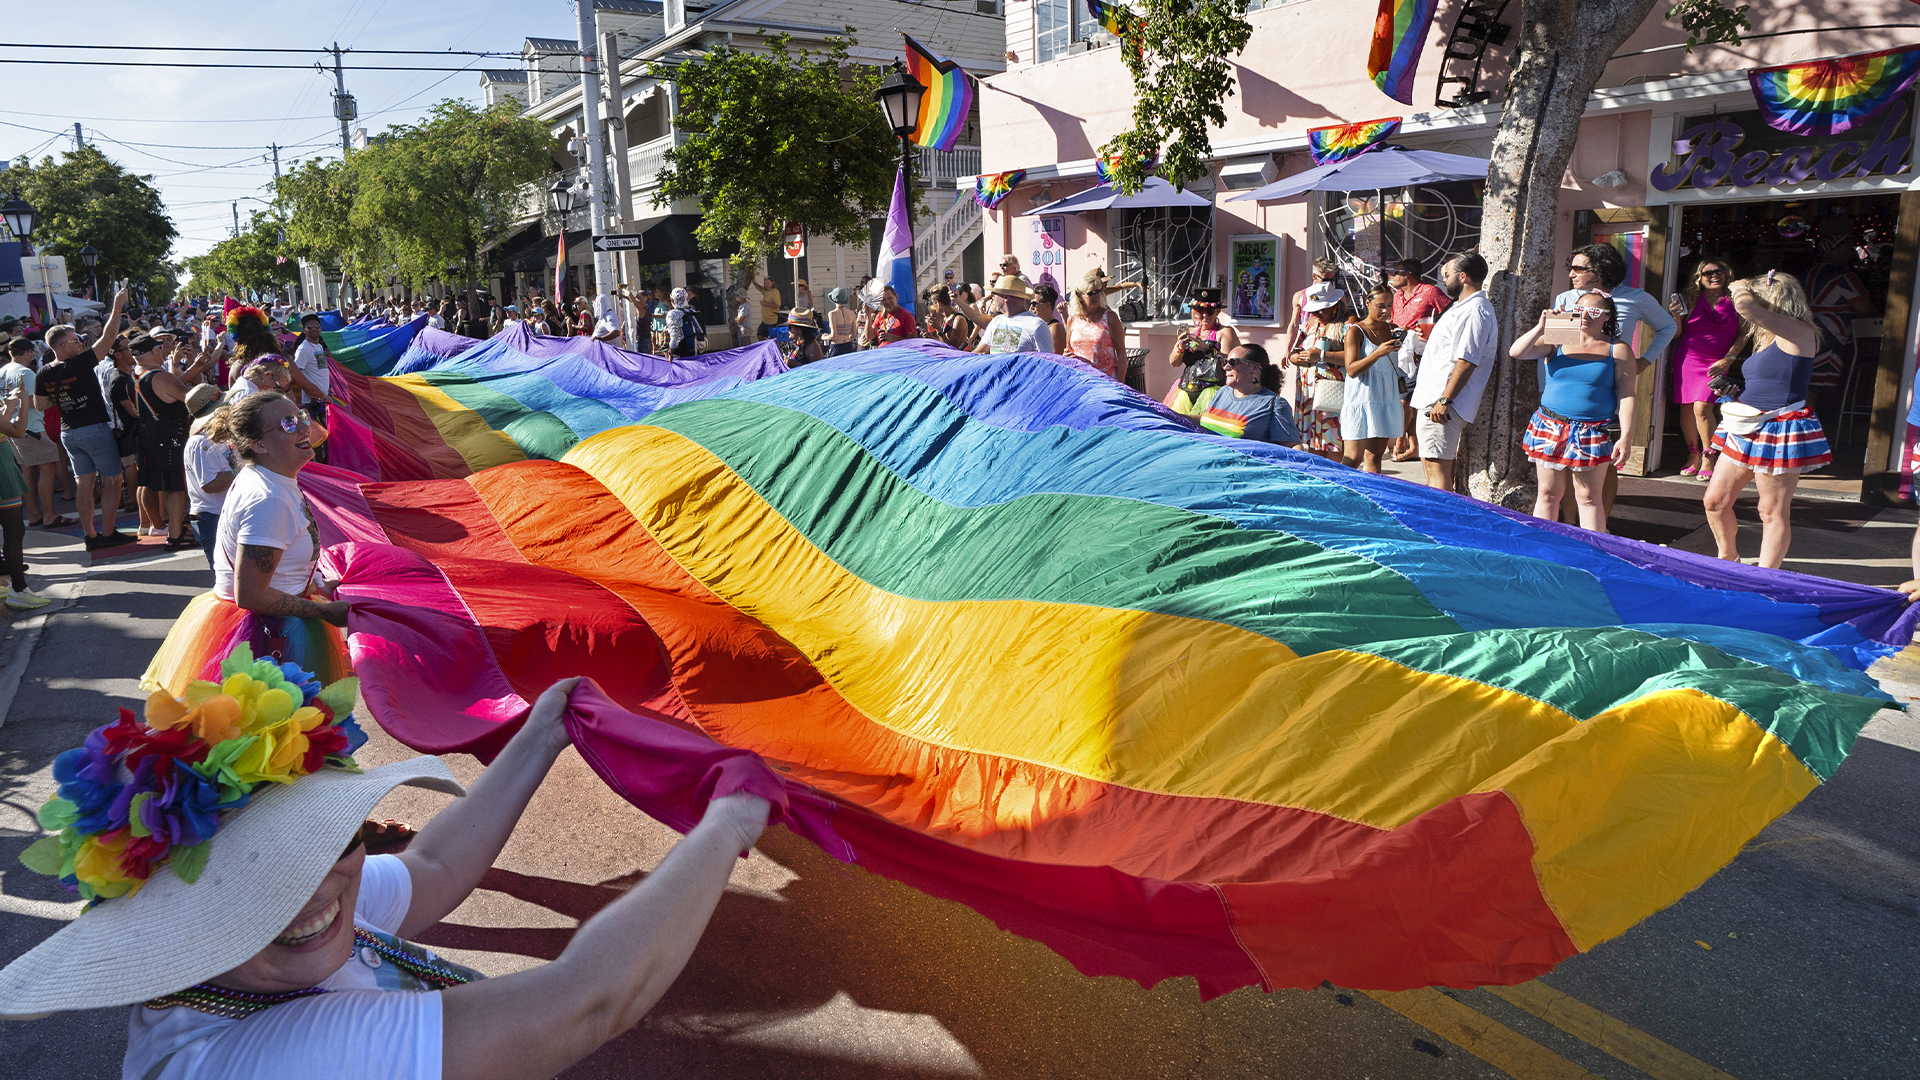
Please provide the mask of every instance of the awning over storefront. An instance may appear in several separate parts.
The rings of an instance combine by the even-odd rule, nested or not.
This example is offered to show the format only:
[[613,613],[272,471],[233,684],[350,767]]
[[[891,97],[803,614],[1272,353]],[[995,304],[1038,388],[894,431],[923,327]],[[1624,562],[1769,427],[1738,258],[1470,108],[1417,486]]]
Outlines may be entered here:
[[1488,159],[1429,151],[1386,148],[1362,154],[1351,159],[1318,167],[1233,198],[1226,201],[1260,200],[1273,201],[1312,191],[1356,191],[1389,190],[1441,181],[1485,179],[1491,166]]
[[1211,205],[1210,200],[1195,193],[1174,188],[1172,184],[1160,177],[1148,177],[1140,193],[1132,196],[1125,195],[1112,185],[1104,184],[1029,211],[1029,215],[1072,213],[1111,209],[1142,209],[1172,207],[1206,207]]
[[703,250],[694,234],[703,216],[696,214],[674,214],[656,220],[646,225],[642,233],[642,248],[635,253],[643,264],[655,264],[678,260],[716,259],[738,254],[738,242],[728,241],[715,251]]

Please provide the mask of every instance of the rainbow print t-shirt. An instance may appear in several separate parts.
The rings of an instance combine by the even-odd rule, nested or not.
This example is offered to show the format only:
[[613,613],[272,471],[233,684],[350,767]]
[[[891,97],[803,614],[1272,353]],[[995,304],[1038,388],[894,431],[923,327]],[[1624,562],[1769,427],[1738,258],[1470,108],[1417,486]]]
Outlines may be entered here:
[[1224,386],[1207,389],[1201,396],[1198,418],[1201,427],[1218,435],[1291,445],[1298,443],[1299,435],[1291,408],[1278,394],[1263,388],[1243,397]]

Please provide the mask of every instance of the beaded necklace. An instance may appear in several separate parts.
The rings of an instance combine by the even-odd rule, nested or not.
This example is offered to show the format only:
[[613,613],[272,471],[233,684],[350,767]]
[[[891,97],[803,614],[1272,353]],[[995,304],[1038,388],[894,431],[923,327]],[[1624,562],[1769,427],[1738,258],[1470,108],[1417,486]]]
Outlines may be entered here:
[[[283,1003],[330,992],[327,988],[316,986],[298,990],[266,994],[241,991],[206,983],[201,984],[145,1002],[145,1007],[158,1010],[176,1007],[185,1007],[225,1018],[242,1018]],[[367,949],[436,990],[471,982],[474,977],[436,961],[424,959],[389,943],[363,929],[355,928],[355,950]]]

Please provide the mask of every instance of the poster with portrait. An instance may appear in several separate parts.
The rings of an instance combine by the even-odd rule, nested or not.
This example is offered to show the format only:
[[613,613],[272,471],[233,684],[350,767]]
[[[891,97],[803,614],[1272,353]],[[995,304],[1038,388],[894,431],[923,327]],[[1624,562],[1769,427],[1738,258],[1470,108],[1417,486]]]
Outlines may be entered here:
[[1237,323],[1275,323],[1278,280],[1279,238],[1270,234],[1230,237],[1230,259],[1231,273],[1229,281],[1228,313]]

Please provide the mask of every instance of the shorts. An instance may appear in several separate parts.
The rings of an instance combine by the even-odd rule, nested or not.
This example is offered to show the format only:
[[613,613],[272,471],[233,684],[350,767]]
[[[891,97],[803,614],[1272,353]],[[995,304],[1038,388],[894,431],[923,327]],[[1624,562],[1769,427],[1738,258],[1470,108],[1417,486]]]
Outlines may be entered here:
[[163,492],[187,491],[184,461],[184,444],[142,437],[138,461],[141,486],[146,489]]
[[1437,424],[1429,420],[1429,409],[1416,409],[1416,425],[1415,430],[1419,455],[1422,460],[1453,460],[1457,455],[1467,423],[1457,412],[1449,409],[1449,418],[1445,424]]
[[99,474],[116,477],[120,474],[120,457],[112,429],[107,423],[99,423],[76,428],[66,428],[61,435],[61,443],[66,452],[75,477]]
[[1610,463],[1616,442],[1608,421],[1587,421],[1571,419],[1548,413],[1545,409],[1538,409],[1531,417],[1523,438],[1523,448],[1528,458],[1557,470],[1585,471],[1602,468]]
[[62,449],[53,440],[40,433],[31,433],[24,437],[11,440],[15,459],[18,465],[24,468],[57,464]]

